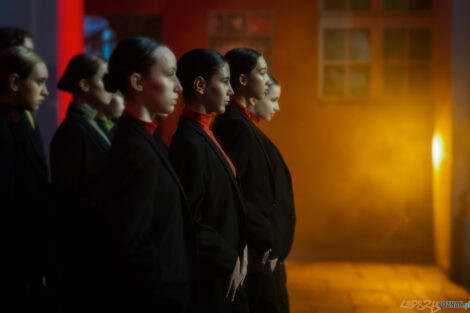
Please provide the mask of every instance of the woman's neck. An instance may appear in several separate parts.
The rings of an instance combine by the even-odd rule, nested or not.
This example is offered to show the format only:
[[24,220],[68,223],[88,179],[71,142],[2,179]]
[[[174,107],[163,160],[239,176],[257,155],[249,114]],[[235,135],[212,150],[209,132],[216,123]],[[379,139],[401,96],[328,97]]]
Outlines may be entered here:
[[257,100],[253,98],[249,98],[246,107],[247,105],[248,110],[256,116],[259,117],[255,109],[255,107]]
[[207,114],[211,112],[207,112],[207,110],[205,106],[203,104],[196,100],[185,100],[184,105],[185,103],[185,107],[193,111],[195,111],[200,113]]
[[257,116],[255,108],[255,101],[257,101],[253,98],[249,98],[243,95],[240,95],[232,97],[244,106],[252,113]]
[[125,103],[125,107],[128,112],[145,122],[152,122],[153,118],[153,116],[145,106],[139,104],[132,100],[126,98]]
[[15,102],[11,96],[4,95],[0,95],[0,103],[1,103],[11,109],[15,108],[14,102]]
[[75,104],[80,105],[87,106],[99,111],[96,107],[91,104],[86,98],[78,95],[74,95],[73,98],[72,102]]
[[248,103],[248,100],[246,96],[242,95],[235,95],[232,97],[244,106],[247,107]]

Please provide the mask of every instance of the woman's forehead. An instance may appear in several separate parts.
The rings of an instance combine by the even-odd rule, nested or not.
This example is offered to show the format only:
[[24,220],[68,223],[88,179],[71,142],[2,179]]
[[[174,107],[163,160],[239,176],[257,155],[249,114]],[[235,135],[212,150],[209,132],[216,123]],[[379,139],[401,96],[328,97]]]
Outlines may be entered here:
[[160,46],[152,52],[152,56],[157,59],[157,64],[160,64],[166,66],[164,67],[169,67],[176,66],[176,58],[172,51],[168,48],[165,46]]

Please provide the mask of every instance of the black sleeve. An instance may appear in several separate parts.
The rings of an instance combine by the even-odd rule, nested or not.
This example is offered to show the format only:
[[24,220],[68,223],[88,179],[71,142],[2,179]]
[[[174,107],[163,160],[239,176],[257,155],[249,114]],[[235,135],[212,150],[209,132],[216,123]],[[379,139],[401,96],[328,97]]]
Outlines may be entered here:
[[269,257],[276,258],[278,254],[272,223],[272,204],[269,199],[269,195],[272,191],[269,182],[269,175],[268,168],[263,151],[251,130],[243,122],[232,122],[229,128],[224,126],[224,131],[220,131],[216,133],[232,159],[235,163],[242,191],[246,205],[248,240],[249,245],[253,248],[261,255],[268,250],[273,249]]
[[[2,127],[0,130],[0,194],[2,201],[2,206],[5,205],[1,212],[9,214],[12,207],[15,196],[15,188],[16,184],[15,177],[15,156],[13,140],[8,131]],[[8,219],[2,217],[3,221],[8,223]]]
[[155,202],[154,191],[157,187],[158,167],[155,160],[150,157],[146,149],[133,146],[132,152],[126,152],[130,149],[122,153],[118,152],[111,155],[109,165],[105,173],[106,177],[101,182],[103,191],[101,202],[103,209],[104,240],[105,248],[124,265],[122,275],[151,288],[155,285],[153,274],[155,269],[158,252],[149,237],[149,230],[154,210],[158,204]]
[[18,225],[19,215],[17,208],[15,210],[15,200],[17,196],[15,162],[15,149],[13,139],[10,132],[0,124],[0,182],[1,216],[1,237],[2,249],[6,252],[3,260],[8,266],[17,265],[23,253],[22,249],[21,232],[22,227]]
[[91,232],[85,232],[82,227],[84,224],[89,225],[93,220],[93,211],[90,199],[86,199],[83,194],[83,183],[81,183],[82,171],[84,170],[86,154],[84,134],[69,128],[59,128],[54,137],[51,143],[50,150],[51,182],[54,206],[54,217],[60,234],[59,243],[63,247],[75,246],[75,258],[80,259],[78,262],[85,262],[81,258],[86,256],[83,249],[78,250],[78,246],[84,248],[81,242],[90,236]]
[[205,173],[208,166],[203,147],[197,145],[187,140],[181,141],[181,139],[173,141],[170,150],[170,159],[182,183],[187,196],[189,206],[191,210],[195,223],[197,235],[197,249],[202,261],[216,266],[228,274],[232,273],[237,260],[238,254],[236,249],[230,246],[228,242],[212,227],[205,222],[204,211],[204,199],[207,195],[205,189],[209,182]]
[[51,180],[56,192],[61,194],[64,197],[69,197],[77,193],[78,193],[82,166],[82,161],[84,154],[84,145],[85,145],[83,136],[78,132],[69,131],[65,129],[59,129],[52,141],[50,149],[51,173]]

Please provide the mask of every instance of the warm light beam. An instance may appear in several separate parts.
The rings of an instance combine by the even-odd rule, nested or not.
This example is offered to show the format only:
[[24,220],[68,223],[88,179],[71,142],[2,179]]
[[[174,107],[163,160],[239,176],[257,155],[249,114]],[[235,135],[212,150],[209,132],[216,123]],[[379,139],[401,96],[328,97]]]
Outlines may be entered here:
[[441,164],[444,154],[444,147],[443,140],[440,134],[437,134],[433,136],[432,143],[432,154],[433,166],[436,171],[440,169]]

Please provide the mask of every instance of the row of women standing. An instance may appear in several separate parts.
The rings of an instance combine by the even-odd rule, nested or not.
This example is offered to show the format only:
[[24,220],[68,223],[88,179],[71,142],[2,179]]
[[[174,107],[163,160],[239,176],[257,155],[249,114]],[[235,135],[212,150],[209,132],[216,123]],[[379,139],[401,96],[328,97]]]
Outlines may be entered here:
[[[72,58],[57,87],[74,94],[66,118],[55,134],[51,146],[51,167],[53,210],[51,227],[54,239],[54,260],[50,276],[63,312],[288,312],[284,264],[292,243],[295,221],[292,187],[289,172],[278,150],[256,125],[260,118],[269,120],[278,109],[279,85],[268,75],[265,59],[256,51],[244,48],[231,50],[223,57],[214,51],[199,49],[184,54],[178,61],[168,47],[146,38],[136,37],[121,41],[112,53],[109,64],[99,57],[83,54]],[[169,150],[156,130],[160,121],[172,113],[181,91],[185,106]],[[2,107],[10,124],[15,124],[14,114],[23,114],[25,104],[7,97],[18,92],[2,78]],[[103,113],[111,98],[110,91],[123,93],[125,109],[116,126]],[[33,51],[18,47],[5,50],[0,56],[0,67],[6,67],[7,61]],[[33,63],[26,71],[8,70],[8,78],[15,74],[25,82],[40,62]],[[14,146],[6,147],[2,129],[2,162],[4,151],[17,151]],[[21,173],[13,173],[10,179],[22,180]],[[8,210],[15,211],[17,200],[13,199]],[[2,165],[2,188],[12,183],[4,179]]]

